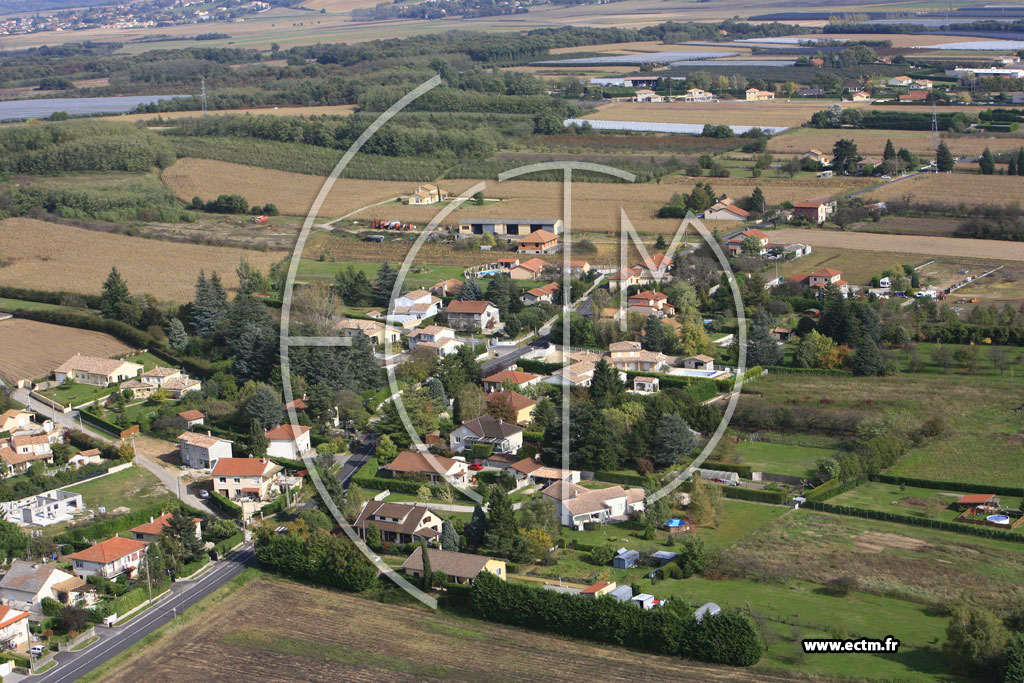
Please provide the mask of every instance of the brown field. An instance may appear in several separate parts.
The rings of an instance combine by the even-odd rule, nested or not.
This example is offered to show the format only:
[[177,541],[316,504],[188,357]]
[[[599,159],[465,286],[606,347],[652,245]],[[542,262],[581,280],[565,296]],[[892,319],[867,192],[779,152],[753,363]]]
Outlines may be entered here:
[[988,176],[965,174],[954,175],[935,173],[926,173],[883,186],[865,195],[866,199],[882,201],[911,197],[913,201],[918,201],[966,205],[1019,203],[1024,184],[1022,178],[1011,176]]
[[[206,115],[234,114],[249,113],[256,115],[294,116],[311,116],[318,115],[347,116],[353,113],[356,109],[355,105],[335,105],[331,106],[311,106],[307,107],[299,106],[267,107],[218,110],[207,111]],[[147,121],[158,118],[165,120],[203,116],[205,112],[199,111],[178,111],[156,114],[124,114],[110,117],[111,120],[130,123],[141,121]]]
[[[1016,307],[1024,297],[1024,267],[1020,264],[1009,264],[1002,269],[986,277],[978,279],[965,287],[954,292],[953,296],[962,299],[978,298],[978,305],[993,304],[1000,308],[1006,303],[1010,303]],[[991,269],[991,266],[978,266],[971,268],[971,273],[980,274]],[[963,275],[959,275],[957,279],[963,279]]]
[[76,228],[26,218],[14,218],[0,221],[0,251],[10,262],[0,270],[0,284],[81,293],[98,293],[111,268],[115,265],[126,280],[132,292],[149,294],[161,300],[190,301],[194,295],[193,285],[200,270],[219,272],[227,288],[237,288],[235,269],[243,255],[255,266],[265,271],[283,256],[280,252],[262,252],[232,248],[167,242]]
[[763,177],[759,178],[730,178],[726,179],[708,178],[698,179],[681,176],[673,176],[664,180],[662,185],[668,185],[675,192],[689,192],[698,181],[709,182],[717,194],[725,193],[734,199],[750,195],[755,187],[760,187],[768,203],[780,203],[787,200],[792,201],[806,200],[828,196],[836,196],[874,185],[876,181],[866,178],[847,177],[819,178],[810,177],[784,178]]
[[[806,128],[796,128],[774,137],[768,143],[768,150],[778,155],[802,154],[810,149],[831,150],[835,142],[841,138],[853,140],[857,144],[860,155],[878,157],[882,155],[886,141],[890,139],[897,148],[904,147],[912,152],[928,159],[933,158],[934,154],[930,147],[931,135],[928,131],[849,130],[837,130]],[[995,152],[1021,148],[1024,143],[1024,137],[1001,136],[997,137],[973,133],[962,135],[950,135],[942,137],[954,154],[958,156],[981,153],[986,146]]]
[[[786,126],[793,127],[807,123],[815,112],[825,109],[832,103],[813,100],[793,100],[777,99],[771,101],[749,102],[742,100],[733,100],[710,102],[677,102],[653,103],[615,102],[599,106],[597,111],[583,118],[606,120],[693,124],[711,123],[734,125]],[[897,110],[907,112],[930,112],[931,108],[919,106],[874,105],[870,103],[843,103],[843,107],[852,109]],[[943,111],[962,111],[975,112],[976,108],[964,107],[944,107]],[[903,132],[890,132],[890,136],[899,137]]]
[[0,370],[0,374],[6,381],[15,382],[20,379],[37,379],[47,375],[58,366],[76,353],[104,357],[109,357],[130,352],[131,348],[109,335],[99,332],[47,324],[31,320],[15,318],[0,321]]
[[921,218],[900,216],[884,217],[880,222],[868,221],[854,224],[848,228],[856,231],[876,233],[901,234],[933,236],[952,236],[959,226],[961,221],[953,218]]
[[390,605],[344,594],[277,580],[254,579],[208,612],[196,616],[187,628],[174,628],[158,641],[137,650],[134,657],[104,676],[110,683],[144,680],[155,681],[257,680],[272,681],[315,680],[378,681],[451,680],[455,681],[592,680],[728,680],[733,681],[782,680],[764,672],[689,663],[673,658],[572,641],[414,607]]
[[[815,248],[822,247],[846,250],[869,251],[893,254],[915,254],[921,256],[940,256],[967,259],[987,259],[999,261],[1024,261],[1024,243],[991,240],[909,235],[875,234],[808,229],[785,228],[770,232],[772,242],[799,243],[809,244]],[[800,259],[792,263],[801,263]]]

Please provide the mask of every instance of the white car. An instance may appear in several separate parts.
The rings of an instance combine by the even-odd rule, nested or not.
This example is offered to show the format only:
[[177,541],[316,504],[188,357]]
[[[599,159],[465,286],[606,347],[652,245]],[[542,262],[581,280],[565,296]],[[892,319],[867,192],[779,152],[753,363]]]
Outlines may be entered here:
[[888,180],[890,180],[892,176],[888,175],[883,175],[882,174],[881,179]]
[[43,654],[47,650],[47,646],[40,644],[30,647],[30,654],[34,656],[39,656]]

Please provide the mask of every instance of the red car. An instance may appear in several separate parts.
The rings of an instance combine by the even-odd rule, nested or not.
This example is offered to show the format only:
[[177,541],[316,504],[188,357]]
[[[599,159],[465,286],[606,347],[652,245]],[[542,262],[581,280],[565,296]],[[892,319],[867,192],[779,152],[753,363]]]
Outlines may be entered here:
[[469,467],[468,469],[474,471],[480,471],[484,469],[484,466],[480,463],[472,463]]

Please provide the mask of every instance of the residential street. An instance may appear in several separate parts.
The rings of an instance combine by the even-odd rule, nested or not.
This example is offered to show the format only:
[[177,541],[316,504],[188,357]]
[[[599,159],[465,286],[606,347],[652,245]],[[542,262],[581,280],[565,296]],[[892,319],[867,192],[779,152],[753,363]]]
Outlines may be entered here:
[[[100,640],[81,652],[68,652],[55,654],[55,659],[60,665],[49,672],[31,678],[48,683],[62,683],[74,681],[136,643],[160,627],[170,622],[180,613],[233,579],[254,562],[254,552],[251,544],[247,543],[226,559],[214,563],[197,580],[184,580],[173,585],[170,594],[123,627],[108,628],[98,625],[96,632]],[[28,677],[11,677],[7,679],[13,681]]]

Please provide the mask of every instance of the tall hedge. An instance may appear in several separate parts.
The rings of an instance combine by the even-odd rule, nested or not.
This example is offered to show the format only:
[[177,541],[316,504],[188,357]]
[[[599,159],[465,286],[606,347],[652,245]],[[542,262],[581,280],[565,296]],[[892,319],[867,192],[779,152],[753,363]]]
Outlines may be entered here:
[[156,340],[148,334],[120,321],[104,318],[100,316],[74,313],[57,310],[27,310],[21,309],[16,312],[17,317],[34,320],[46,323],[106,333],[135,348],[146,348],[154,345]]
[[697,621],[689,611],[682,612],[666,607],[644,610],[630,603],[623,603],[609,596],[596,599],[544,590],[540,587],[506,582],[487,572],[483,572],[476,578],[471,595],[472,608],[477,615],[491,621],[536,630],[541,630],[567,637],[595,641],[703,661],[734,666],[753,666],[764,654],[763,644],[749,620],[739,613],[726,611]]
[[218,509],[227,516],[236,519],[242,518],[242,507],[216,491],[210,491],[209,503]]
[[996,495],[1001,495],[1017,497],[1024,497],[1024,488],[1018,487],[943,481],[907,477],[885,474],[870,474],[867,479],[874,482],[902,485],[920,488],[939,489],[968,493],[990,493]]

